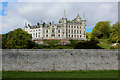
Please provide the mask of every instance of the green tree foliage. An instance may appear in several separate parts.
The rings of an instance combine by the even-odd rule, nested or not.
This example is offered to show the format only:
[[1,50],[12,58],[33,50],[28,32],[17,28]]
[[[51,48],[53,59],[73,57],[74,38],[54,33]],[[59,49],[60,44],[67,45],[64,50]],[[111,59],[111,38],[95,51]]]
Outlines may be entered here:
[[23,49],[32,48],[35,44],[35,43],[31,41],[32,37],[32,35],[27,33],[28,32],[24,31],[20,28],[16,29],[13,31],[8,32],[10,33],[4,34],[2,36],[2,48],[5,49]]
[[116,42],[116,43],[120,42],[120,23],[118,22],[117,21],[114,25],[113,23],[111,36],[110,38],[112,42]]
[[87,39],[91,39],[91,33],[86,32],[86,37]]
[[108,21],[101,21],[99,22],[95,25],[95,26],[92,31],[92,38],[96,37],[100,39],[101,38],[103,38],[104,39],[109,37],[110,35],[111,29],[110,22]]
[[103,49],[97,45],[98,42],[94,40],[89,40],[91,41],[84,41],[78,42],[78,44],[73,48],[76,49]]

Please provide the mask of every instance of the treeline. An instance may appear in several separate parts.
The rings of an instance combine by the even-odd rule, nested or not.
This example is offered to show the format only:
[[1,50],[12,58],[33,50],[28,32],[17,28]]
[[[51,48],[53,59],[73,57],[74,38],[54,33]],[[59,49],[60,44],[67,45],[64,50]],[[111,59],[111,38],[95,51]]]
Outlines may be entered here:
[[111,26],[110,22],[108,21],[100,21],[100,23],[99,21],[93,29],[91,35],[91,39],[109,39],[109,41],[111,41],[113,43],[120,43],[120,23],[118,22],[117,22]]
[[[107,39],[110,41],[108,42],[115,43],[120,43],[120,23],[117,22],[111,26],[111,23],[108,21],[102,21],[98,22],[95,26],[92,31],[92,33],[86,33],[86,37],[91,40],[89,41],[83,41],[79,42],[75,45],[74,49],[101,49],[101,47],[97,45],[100,42],[97,40],[102,39]],[[36,44],[35,42],[30,39],[32,39],[32,35],[27,33],[28,32],[24,31],[20,28],[13,30],[6,34],[2,34],[2,42],[1,41],[0,43],[2,43],[2,50],[3,49],[38,49],[45,48],[40,46],[44,46],[42,45]],[[70,46],[73,44],[69,45]]]
[[[92,40],[94,40],[99,43],[96,44],[100,44],[101,43],[101,46],[102,44],[104,48],[104,45],[110,45],[111,48],[109,49],[120,49],[120,23],[118,22],[117,22],[111,26],[111,25],[110,21],[101,21],[99,22],[95,25],[95,26],[92,31],[92,33],[88,33],[87,31],[86,36],[86,38]],[[111,45],[115,43],[119,43],[119,45],[111,46]],[[103,42],[99,42],[101,41],[99,40],[103,40]],[[106,44],[102,43],[105,42],[106,42]]]

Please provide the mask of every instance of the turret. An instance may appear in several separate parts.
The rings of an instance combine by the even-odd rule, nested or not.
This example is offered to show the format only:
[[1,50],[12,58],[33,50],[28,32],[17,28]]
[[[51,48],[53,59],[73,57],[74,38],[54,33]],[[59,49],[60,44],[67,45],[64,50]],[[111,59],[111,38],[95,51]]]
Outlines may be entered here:
[[81,22],[81,17],[79,16],[79,12],[77,16],[75,19],[77,22]]
[[66,31],[67,27],[67,20],[65,10],[64,11],[64,17],[62,19],[63,28],[62,33],[63,33],[62,38],[65,39],[66,39],[66,36],[67,32],[66,34],[67,29]]

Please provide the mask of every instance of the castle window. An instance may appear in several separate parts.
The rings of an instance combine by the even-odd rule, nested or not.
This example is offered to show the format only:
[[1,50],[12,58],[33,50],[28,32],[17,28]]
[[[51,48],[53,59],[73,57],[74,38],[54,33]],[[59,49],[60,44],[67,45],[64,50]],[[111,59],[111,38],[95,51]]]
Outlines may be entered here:
[[80,27],[81,29],[81,26]]
[[58,30],[58,33],[60,33],[60,30]]
[[79,30],[77,30],[77,35],[79,32]]
[[48,30],[46,30],[46,33],[48,33]]
[[40,29],[39,30],[40,32]]
[[37,31],[37,30],[36,29],[36,31]]
[[70,35],[69,36],[70,38]]
[[52,34],[51,37],[54,37],[55,35],[56,34]]
[[74,30],[74,33],[76,33],[76,30]]
[[73,30],[70,32],[73,33]]
[[48,37],[48,35],[45,36]]
[[60,34],[57,36],[60,37]]
[[78,26],[77,27],[78,29]]
[[54,30],[52,30],[52,33],[54,33]]
[[41,36],[39,35],[38,35],[39,37]]
[[69,32],[70,34],[70,29]]
[[76,37],[76,35],[73,36]]
[[86,35],[85,32],[84,30],[84,35]]
[[35,36],[35,33],[33,33],[33,36]]
[[37,34],[36,32],[36,36],[37,38]]
[[81,31],[80,29],[80,33],[81,35]]
[[73,38],[73,35],[72,36]]
[[80,36],[81,38],[81,35]]
[[73,28],[73,26],[70,27]]
[[69,27],[70,29],[70,24]]
[[73,27],[76,28],[76,26]]
[[76,36],[79,37],[79,35]]

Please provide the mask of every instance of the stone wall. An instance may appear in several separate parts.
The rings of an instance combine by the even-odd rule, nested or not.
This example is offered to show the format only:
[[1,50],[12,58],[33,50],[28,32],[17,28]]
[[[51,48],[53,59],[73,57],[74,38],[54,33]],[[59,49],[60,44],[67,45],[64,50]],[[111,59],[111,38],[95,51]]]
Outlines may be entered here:
[[11,49],[4,49],[4,50],[0,50],[1,51],[2,51],[2,70],[8,70],[6,71],[13,70],[17,70],[34,71],[47,71],[64,70],[118,70],[118,50],[114,50],[96,49],[43,49],[34,49],[36,50],[30,49]]

